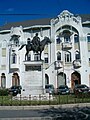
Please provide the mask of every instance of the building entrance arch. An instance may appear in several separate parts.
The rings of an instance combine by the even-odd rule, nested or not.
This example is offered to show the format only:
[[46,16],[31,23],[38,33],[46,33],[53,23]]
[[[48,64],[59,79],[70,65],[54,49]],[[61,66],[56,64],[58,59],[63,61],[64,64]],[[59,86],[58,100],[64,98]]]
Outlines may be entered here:
[[48,84],[49,84],[49,77],[46,73],[45,75],[45,85]]
[[73,89],[76,84],[81,84],[81,77],[80,73],[79,73],[76,71],[72,73],[71,76],[71,88]]
[[18,74],[19,73],[13,73],[12,80],[12,86],[16,85],[15,86],[21,85],[20,84],[20,78]]
[[5,73],[2,73],[1,76],[1,88],[6,88],[6,78]]
[[66,85],[66,74],[62,72],[60,72],[57,76],[57,87],[59,87],[61,85]]

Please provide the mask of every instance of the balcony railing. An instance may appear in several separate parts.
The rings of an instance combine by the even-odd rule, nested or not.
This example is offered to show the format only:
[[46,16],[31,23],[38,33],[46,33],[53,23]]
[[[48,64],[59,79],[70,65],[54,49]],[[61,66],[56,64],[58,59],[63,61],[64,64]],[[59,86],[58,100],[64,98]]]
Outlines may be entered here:
[[73,63],[73,67],[76,69],[81,67],[81,60],[74,60]]
[[59,61],[55,61],[54,66],[55,64],[55,70],[57,70],[61,68],[63,68],[63,62],[58,60]]
[[14,64],[11,64],[10,67],[12,69],[19,68],[19,67],[18,63]]

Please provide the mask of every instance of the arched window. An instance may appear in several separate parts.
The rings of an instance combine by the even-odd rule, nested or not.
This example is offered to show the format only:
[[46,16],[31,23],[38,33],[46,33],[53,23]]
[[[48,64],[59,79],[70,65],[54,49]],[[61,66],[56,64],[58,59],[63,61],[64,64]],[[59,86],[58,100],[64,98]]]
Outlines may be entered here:
[[57,60],[61,60],[61,53],[59,52],[57,52]]
[[68,50],[65,54],[65,62],[67,63],[71,62],[71,52],[68,52]]
[[79,42],[79,37],[76,33],[74,36],[74,41],[75,43]]
[[75,60],[79,60],[80,58],[80,53],[81,52],[77,51],[75,53]]
[[45,75],[45,85],[48,84],[49,84],[49,77],[46,73]]
[[17,56],[14,52],[12,55],[12,64],[16,64]]
[[63,31],[64,39],[65,44],[66,43],[71,42],[70,35],[71,35],[70,31],[66,30]]

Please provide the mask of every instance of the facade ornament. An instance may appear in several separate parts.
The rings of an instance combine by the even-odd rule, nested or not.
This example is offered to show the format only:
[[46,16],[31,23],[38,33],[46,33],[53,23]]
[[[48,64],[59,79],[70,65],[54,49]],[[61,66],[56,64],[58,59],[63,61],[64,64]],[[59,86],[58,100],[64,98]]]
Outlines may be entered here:
[[68,18],[75,16],[67,10],[65,10],[59,15],[57,16],[61,18],[70,17]]
[[19,45],[19,39],[22,35],[23,34],[23,30],[22,26],[18,27],[12,27],[11,30],[10,35],[11,37],[9,43],[10,41],[10,46],[11,44],[18,45]]

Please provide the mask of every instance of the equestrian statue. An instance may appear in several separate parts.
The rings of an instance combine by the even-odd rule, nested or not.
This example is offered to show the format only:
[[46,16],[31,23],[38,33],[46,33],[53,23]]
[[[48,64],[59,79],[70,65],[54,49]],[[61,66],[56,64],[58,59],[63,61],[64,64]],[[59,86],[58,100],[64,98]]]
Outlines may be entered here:
[[25,59],[25,61],[28,55],[29,51],[33,51],[39,54],[40,54],[40,59],[41,61],[41,57],[42,51],[43,51],[46,44],[50,43],[51,45],[51,41],[48,37],[44,37],[44,38],[41,42],[40,39],[38,36],[38,33],[35,33],[37,34],[33,37],[32,42],[29,37],[28,39],[28,43],[27,44],[23,44],[19,49],[20,50],[25,46],[26,46],[26,50]]

